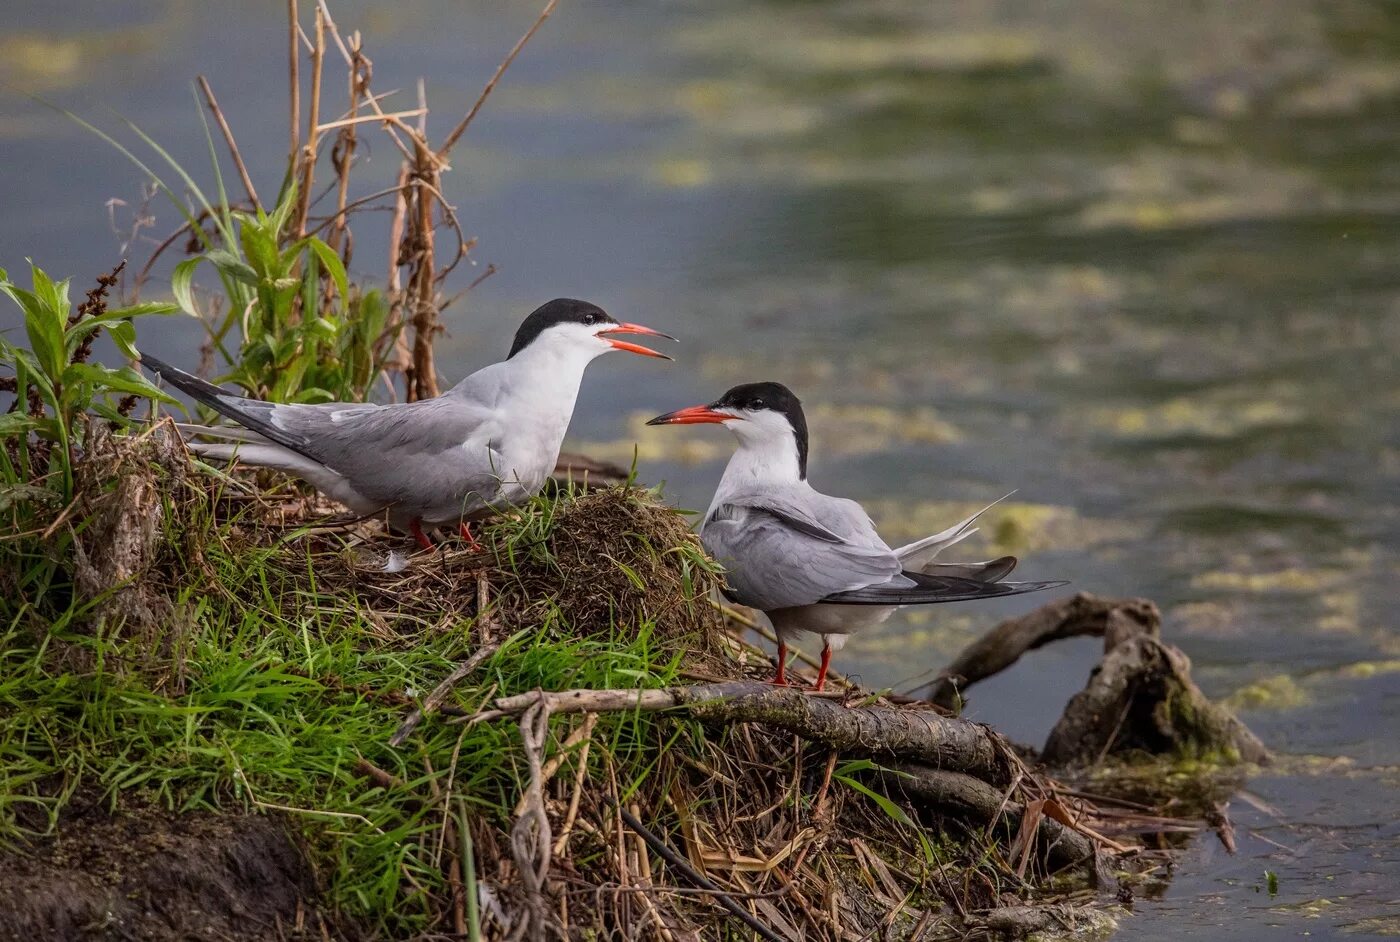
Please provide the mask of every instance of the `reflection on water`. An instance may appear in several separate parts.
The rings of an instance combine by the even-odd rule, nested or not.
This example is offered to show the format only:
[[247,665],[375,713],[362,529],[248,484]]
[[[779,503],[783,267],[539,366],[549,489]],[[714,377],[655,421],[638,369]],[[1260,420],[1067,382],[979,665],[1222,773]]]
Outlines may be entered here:
[[[729,446],[718,429],[659,434],[630,419],[710,398],[735,381],[774,378],[791,384],[812,408],[814,481],[829,491],[863,497],[894,540],[939,528],[970,506],[1021,489],[986,522],[973,552],[1021,551],[1027,577],[1070,577],[1081,590],[1153,596],[1210,692],[1235,695],[1251,724],[1286,753],[1326,757],[1253,783],[1280,816],[1238,805],[1242,855],[1230,861],[1204,841],[1139,927],[1152,937],[1212,937],[1226,913],[1236,934],[1265,936],[1273,924],[1325,935],[1395,931],[1393,766],[1400,763],[1400,673],[1378,666],[1400,655],[1394,612],[1400,604],[1400,268],[1400,17],[1392,4],[1354,0],[1146,5],[1094,0],[1040,4],[779,3],[594,4],[562,10],[526,53],[465,141],[448,192],[500,271],[455,312],[442,368],[452,377],[498,352],[520,312],[554,294],[580,295],[683,336],[685,357],[673,368],[610,361],[589,375],[575,438],[626,453],[640,440],[643,471],[692,507],[704,506]],[[280,174],[281,36],[276,5],[105,3],[103,23],[26,0],[0,43],[0,79],[99,115],[106,104],[132,117],[193,163],[203,156],[186,80],[208,73],[261,180]],[[113,260],[103,201],[136,196],[138,178],[106,149],[8,89],[0,88],[0,264],[13,269],[25,255],[84,278]],[[437,123],[456,117],[533,14],[532,5],[337,3],[340,21],[364,29],[380,88],[407,87],[426,74]],[[878,686],[938,665],[997,616],[1025,610],[1032,598],[902,616],[883,636],[853,639],[844,664]],[[973,694],[974,713],[1034,741],[1096,656],[1090,644],[1043,651]],[[357,267],[373,275],[385,248],[366,230]],[[165,355],[191,355],[198,333],[156,339]],[[1280,873],[1278,899],[1254,891],[1263,868]]]

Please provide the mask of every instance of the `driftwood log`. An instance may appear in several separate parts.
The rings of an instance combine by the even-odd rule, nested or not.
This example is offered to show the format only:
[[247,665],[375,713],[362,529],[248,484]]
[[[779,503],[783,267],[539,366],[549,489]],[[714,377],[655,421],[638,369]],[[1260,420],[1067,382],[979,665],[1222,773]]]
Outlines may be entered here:
[[530,693],[497,699],[490,714],[478,714],[478,718],[520,714],[539,701],[552,713],[567,713],[686,708],[695,718],[718,723],[754,722],[781,729],[845,754],[891,760],[919,762],[932,767],[963,772],[1000,786],[1010,781],[1009,769],[1002,758],[1004,747],[993,732],[981,725],[941,715],[933,710],[907,709],[875,704],[846,706],[832,699],[811,696],[801,690],[753,681],[736,681],[647,690],[580,690]]
[[1158,634],[1161,618],[1157,605],[1148,600],[1099,598],[1086,592],[1047,604],[1023,616],[1005,621],[967,647],[940,672],[928,691],[928,699],[947,708],[957,708],[963,693],[973,685],[1010,667],[1024,654],[1051,642],[1078,636],[1107,637],[1112,623],[1114,633],[1129,631],[1132,625],[1140,626],[1154,634]]
[[942,671],[928,693],[933,702],[955,707],[968,687],[1012,665],[1023,654],[1052,641],[1078,636],[1096,636],[1104,638],[1105,657],[1092,671],[1086,688],[1071,699],[1043,748],[1040,760],[1052,766],[1093,765],[1109,755],[1160,754],[1210,758],[1226,762],[1266,762],[1269,754],[1261,742],[1225,708],[1210,701],[1192,681],[1187,655],[1160,639],[1161,616],[1157,606],[1148,600],[1102,598],[1083,593],[1050,604],[1026,615],[1003,623],[968,647]]

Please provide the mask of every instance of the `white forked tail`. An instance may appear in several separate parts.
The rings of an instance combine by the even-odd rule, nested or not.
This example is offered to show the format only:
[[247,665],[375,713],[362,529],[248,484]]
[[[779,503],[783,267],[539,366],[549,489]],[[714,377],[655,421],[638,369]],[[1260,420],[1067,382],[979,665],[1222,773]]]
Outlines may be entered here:
[[[898,548],[894,552],[905,569],[917,572],[925,572],[927,568],[945,568],[934,563],[935,558],[945,549],[965,539],[979,530],[971,525],[989,509],[1013,495],[1013,491],[989,504],[958,523],[940,532]],[[1008,567],[1002,575],[1010,572]]]

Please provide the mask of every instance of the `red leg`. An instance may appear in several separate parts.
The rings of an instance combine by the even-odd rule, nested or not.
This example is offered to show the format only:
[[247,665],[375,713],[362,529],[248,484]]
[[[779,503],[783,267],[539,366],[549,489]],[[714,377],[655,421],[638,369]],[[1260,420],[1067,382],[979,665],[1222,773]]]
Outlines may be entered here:
[[823,689],[831,658],[831,649],[825,642],[823,647],[820,667],[815,686],[815,691],[822,691]]
[[471,532],[469,524],[464,520],[459,523],[459,531],[462,538],[468,542],[470,550],[475,551],[480,550],[480,545]]
[[415,519],[410,522],[409,528],[411,533],[422,548],[425,550],[431,551],[435,549],[434,545],[424,532],[421,526],[421,520]]
[[781,641],[778,643],[777,662],[777,669],[773,684],[780,686],[786,686],[787,682],[785,676],[785,665],[788,653],[786,644]]

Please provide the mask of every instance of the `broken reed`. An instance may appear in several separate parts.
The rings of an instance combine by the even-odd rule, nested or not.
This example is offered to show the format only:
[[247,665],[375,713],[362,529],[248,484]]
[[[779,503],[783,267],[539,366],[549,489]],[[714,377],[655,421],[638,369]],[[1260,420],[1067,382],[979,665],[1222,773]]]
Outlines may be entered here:
[[[357,31],[346,43],[330,14],[326,0],[316,0],[313,36],[307,37],[300,24],[297,0],[288,0],[291,104],[290,136],[292,177],[301,180],[296,226],[298,234],[306,233],[322,136],[335,131],[332,159],[337,205],[336,212],[318,227],[332,223],[343,259],[348,264],[353,240],[348,228],[348,178],[357,142],[356,129],[363,122],[377,122],[402,156],[390,232],[399,237],[392,241],[387,282],[391,292],[390,327],[406,322],[412,329],[412,342],[397,345],[394,366],[403,376],[408,401],[436,396],[439,392],[433,356],[433,340],[442,329],[438,315],[446,302],[440,287],[476,244],[466,237],[454,207],[443,196],[442,175],[449,167],[449,154],[519,52],[551,14],[558,0],[550,0],[489,80],[473,106],[436,148],[431,144],[427,131],[428,106],[421,80],[418,108],[394,113],[386,112],[371,90],[372,66]],[[348,108],[344,118],[321,124],[323,70],[329,34],[347,69]],[[311,63],[309,111],[305,144],[300,141],[298,67],[303,46]],[[456,241],[449,257],[439,267],[436,235],[439,224],[445,225]]]
[[[348,271],[356,248],[351,218],[363,209],[389,209],[389,255],[386,268],[387,314],[373,341],[375,363],[394,392],[400,384],[408,402],[439,394],[432,344],[442,330],[441,312],[496,271],[492,265],[453,296],[445,293],[446,280],[474,249],[477,240],[466,235],[456,208],[445,198],[443,184],[452,151],[516,57],[552,13],[558,0],[550,0],[497,68],[469,110],[436,145],[429,139],[425,85],[419,80],[417,107],[389,110],[384,106],[391,93],[378,94],[372,89],[373,65],[359,32],[342,33],[325,0],[317,0],[308,33],[296,0],[288,0],[289,142],[288,167],[275,207],[266,205],[255,186],[234,133],[207,77],[197,77],[198,92],[227,150],[245,197],[236,208],[228,203],[218,179],[222,205],[210,205],[158,244],[133,285],[137,293],[159,258],[187,234],[193,249],[205,248],[213,261],[217,239],[232,243],[232,225],[217,225],[235,209],[286,221],[276,229],[277,248],[285,252],[311,236],[321,238]],[[366,127],[377,127],[401,156],[394,185],[353,198],[351,180]],[[333,309],[334,274],[310,259],[298,273],[319,281],[319,291],[297,292],[286,318],[292,323],[325,312],[332,323],[347,315]],[[330,117],[326,68],[327,58],[339,58],[345,70],[343,111]],[[211,328],[213,348],[220,346],[228,326],[248,312],[230,309],[221,328]],[[333,197],[334,208],[321,216],[315,213],[320,201]],[[439,229],[449,234],[449,247],[439,246]],[[212,220],[215,233],[202,232]],[[189,187],[189,176],[176,167]],[[317,179],[329,172],[328,183]]]

